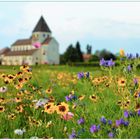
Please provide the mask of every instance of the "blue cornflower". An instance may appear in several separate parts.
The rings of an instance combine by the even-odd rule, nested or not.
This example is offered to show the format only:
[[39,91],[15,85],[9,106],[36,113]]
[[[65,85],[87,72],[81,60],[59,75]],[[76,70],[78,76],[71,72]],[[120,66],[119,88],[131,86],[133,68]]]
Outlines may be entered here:
[[129,112],[128,111],[124,111],[124,117],[127,118],[129,117]]
[[112,121],[110,120],[108,120],[108,124],[111,125],[112,125]]
[[69,139],[73,139],[76,138],[76,134],[75,131],[72,131],[72,134],[69,135]]
[[104,60],[104,59],[103,57],[100,61],[100,64],[101,66],[110,67],[115,65],[115,61],[114,63],[112,59],[108,60]]
[[89,74],[90,75],[88,71],[86,74],[86,78],[89,78]]
[[127,68],[127,69],[129,73],[132,69],[131,65],[128,65]]
[[84,124],[85,121],[84,118],[80,118],[77,122],[79,124]]
[[136,86],[138,83],[138,82],[137,78],[134,78],[133,81]]
[[71,101],[71,98],[69,96],[65,96],[66,101]]
[[140,111],[139,109],[137,113],[138,115],[139,117],[140,115]]
[[95,126],[97,125],[92,125],[90,128],[90,132],[93,133],[98,131],[97,127]]
[[128,121],[124,121],[123,125],[124,123],[124,126],[128,126],[129,124],[129,122]]
[[78,79],[80,79],[84,78],[84,73],[83,72],[79,72],[78,75]]
[[108,134],[109,138],[113,138],[114,136],[115,135],[111,132]]
[[102,117],[101,117],[100,121],[104,124],[106,124],[106,120],[104,116]]

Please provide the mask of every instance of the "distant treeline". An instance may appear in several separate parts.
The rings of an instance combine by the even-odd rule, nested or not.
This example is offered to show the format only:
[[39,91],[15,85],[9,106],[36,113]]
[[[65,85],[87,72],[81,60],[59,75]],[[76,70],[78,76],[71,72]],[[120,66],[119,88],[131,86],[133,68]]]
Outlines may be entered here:
[[[83,54],[84,54],[81,50],[81,46],[79,42],[77,41],[78,42],[74,45],[72,44],[71,43],[68,47],[65,52],[61,55],[60,56],[60,64],[69,64],[73,63],[73,64],[78,62],[80,65],[82,61],[83,63],[84,61]],[[91,62],[99,61],[102,57],[103,58],[106,60],[113,58],[111,59],[116,60],[118,56],[109,51],[105,49],[98,51],[100,50],[96,50],[94,54],[93,55],[91,51],[92,47],[93,46],[87,45],[86,47],[87,51],[86,54],[90,54],[91,56],[91,58],[87,61],[92,64]]]

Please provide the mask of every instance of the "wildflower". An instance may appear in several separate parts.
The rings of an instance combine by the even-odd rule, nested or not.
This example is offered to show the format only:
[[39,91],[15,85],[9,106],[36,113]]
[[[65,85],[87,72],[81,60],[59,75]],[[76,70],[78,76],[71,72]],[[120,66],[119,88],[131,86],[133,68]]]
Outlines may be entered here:
[[140,103],[137,103],[135,108],[135,112],[136,111],[140,110]]
[[47,94],[51,94],[52,93],[52,89],[50,88],[49,87],[46,91]]
[[128,65],[127,68],[127,69],[129,73],[132,69],[131,65]]
[[126,80],[124,78],[120,78],[118,81],[118,85],[122,87],[124,87],[126,84]]
[[89,78],[90,75],[88,71],[86,74],[86,78]]
[[114,136],[115,135],[111,132],[108,134],[109,138],[113,138]]
[[78,75],[78,79],[80,79],[84,78],[84,73],[83,72],[79,72]]
[[80,118],[77,122],[79,124],[84,124],[85,121],[84,118]]
[[0,113],[5,111],[5,107],[4,106],[0,106]]
[[130,53],[131,54],[127,54],[127,59],[132,59],[133,57],[134,56]]
[[90,128],[90,132],[93,133],[98,131],[97,127],[95,126],[97,125],[92,125]]
[[120,56],[122,56],[122,58],[125,54],[124,50],[122,49],[120,49]]
[[36,136],[34,136],[29,139],[40,139]]
[[97,125],[97,130],[100,130],[100,125]]
[[72,134],[69,135],[69,139],[73,139],[76,138],[76,134],[75,131],[72,131]]
[[124,111],[124,117],[127,118],[129,117],[129,115],[128,111]]
[[56,108],[57,113],[61,115],[67,114],[69,110],[68,104],[67,104],[63,102],[59,104]]
[[80,95],[78,98],[80,101],[84,99],[85,97],[85,95]]
[[111,125],[112,125],[112,121],[110,120],[108,120],[108,124]]
[[48,103],[48,99],[42,99],[44,98],[40,99],[39,99],[36,104],[35,103],[36,108],[43,106],[47,103]]
[[137,111],[138,116],[140,116],[140,110]]
[[134,78],[133,81],[136,86],[138,83],[138,79],[136,78]]
[[129,122],[128,121],[124,121],[123,125],[124,123],[124,126],[128,126],[129,124]]
[[4,87],[0,87],[0,91],[1,93],[5,93],[7,91],[7,87],[3,86]]
[[116,126],[120,126],[121,124],[120,120],[116,120]]
[[44,108],[45,109],[44,112],[48,112],[46,113],[51,114],[55,112],[55,108],[54,103],[49,103],[45,105]]
[[17,97],[15,98],[15,102],[21,102],[23,100],[21,98]]
[[13,132],[18,135],[24,135],[22,134],[26,132],[26,130],[25,129],[21,130],[22,129],[17,129]]
[[74,114],[70,112],[69,112],[66,114],[62,115],[62,118],[65,120],[69,120],[73,118]]
[[103,66],[107,67],[111,67],[115,65],[115,61],[114,63],[112,59],[108,60],[104,60],[104,59],[103,57],[100,61],[100,65]]
[[106,120],[104,116],[102,116],[100,120],[103,124],[106,124]]
[[97,96],[93,94],[93,96],[92,94],[89,98],[93,101],[96,102],[97,100]]
[[8,114],[8,119],[14,120],[16,118],[15,114],[10,114],[9,116]]
[[46,126],[46,128],[48,128],[52,126],[53,125],[52,121],[49,121]]
[[71,98],[69,96],[65,96],[66,101],[71,101]]
[[20,105],[16,107],[16,112],[18,113],[22,113],[23,111],[23,107],[24,106]]
[[67,127],[65,126],[63,130],[64,133],[68,132],[67,131]]

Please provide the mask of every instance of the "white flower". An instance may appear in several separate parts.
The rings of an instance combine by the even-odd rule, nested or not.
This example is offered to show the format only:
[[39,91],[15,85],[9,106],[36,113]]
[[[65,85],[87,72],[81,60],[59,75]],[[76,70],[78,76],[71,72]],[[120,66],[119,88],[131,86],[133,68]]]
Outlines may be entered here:
[[21,130],[22,129],[17,129],[13,132],[18,135],[24,135],[22,134],[26,132],[26,130],[25,129]]
[[40,139],[36,136],[34,136],[29,139]]
[[3,93],[7,91],[7,87],[3,86],[4,87],[0,87],[0,92]]

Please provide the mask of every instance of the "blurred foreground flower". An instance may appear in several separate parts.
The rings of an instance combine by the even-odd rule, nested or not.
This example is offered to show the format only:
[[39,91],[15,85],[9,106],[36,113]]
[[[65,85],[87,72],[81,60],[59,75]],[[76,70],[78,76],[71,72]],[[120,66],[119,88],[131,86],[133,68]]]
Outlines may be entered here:
[[123,56],[121,57],[125,56],[125,53],[123,49],[120,49],[120,56]]
[[100,66],[111,67],[115,65],[115,61],[114,63],[112,59],[108,60],[105,60],[103,57],[100,61]]
[[21,130],[23,129],[17,129],[13,132],[18,135],[24,135],[22,134],[26,132],[26,130],[25,129]]

